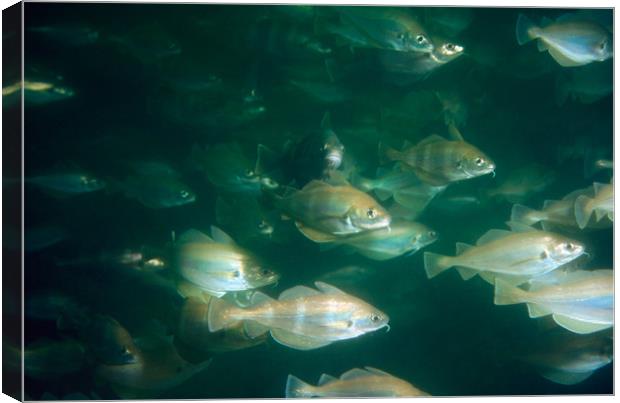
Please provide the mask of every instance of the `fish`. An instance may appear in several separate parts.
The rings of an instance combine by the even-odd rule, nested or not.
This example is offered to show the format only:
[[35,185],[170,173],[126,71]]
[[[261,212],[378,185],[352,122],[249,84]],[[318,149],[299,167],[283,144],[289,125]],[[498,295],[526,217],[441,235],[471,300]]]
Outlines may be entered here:
[[603,184],[595,182],[593,185],[594,193],[593,199],[585,195],[581,195],[576,198],[574,207],[575,217],[577,223],[580,229],[586,228],[593,212],[595,215],[597,223],[605,216],[611,221],[613,221],[614,211],[614,197],[613,184]]
[[317,386],[313,386],[292,375],[288,375],[285,392],[285,398],[309,398],[313,397],[330,398],[338,398],[349,397],[353,398],[368,397],[404,397],[429,396],[427,393],[415,387],[408,382],[375,368],[367,366],[363,369],[355,368],[344,373],[338,378],[325,374],[321,375]]
[[233,239],[219,228],[211,226],[211,237],[195,229],[190,229],[183,233],[175,243],[177,268],[181,277],[212,295],[220,297],[228,292],[250,290],[278,282],[279,275],[263,264],[257,257],[237,245]]
[[449,140],[437,135],[431,135],[414,146],[408,146],[401,152],[379,143],[379,153],[390,161],[399,161],[411,168],[421,181],[434,186],[443,186],[454,182],[473,178],[495,172],[495,163],[481,151],[474,146],[462,140]]
[[553,183],[556,179],[556,174],[548,168],[540,164],[532,163],[530,164],[525,164],[515,169],[511,170],[505,178],[495,187],[486,191],[486,195],[493,198],[504,199],[512,203],[521,203],[534,195],[543,191]]
[[516,354],[514,358],[518,361],[529,364],[542,376],[552,382],[563,385],[574,385],[582,382],[587,379],[597,370],[607,365],[613,361],[613,339],[610,332],[604,331],[583,335],[564,331],[554,330],[540,337],[536,344]]
[[255,239],[271,239],[275,237],[274,232],[278,223],[277,211],[269,211],[263,207],[257,198],[250,195],[242,194],[237,194],[233,197],[218,196],[216,200],[215,212],[217,224],[226,230],[230,230],[232,235],[242,243],[248,240]]
[[522,303],[527,303],[530,318],[551,315],[556,323],[573,332],[580,334],[587,334],[613,327],[613,270],[602,269],[589,271],[585,270],[578,270],[567,274],[560,284],[544,285],[539,286],[535,283],[531,284],[528,292],[504,281],[500,278],[495,279],[495,294],[494,301],[495,305],[506,305]]
[[[27,79],[23,81],[23,91],[24,97],[23,101],[25,106],[31,106],[42,105],[64,100],[71,98],[75,95],[75,90],[68,86],[55,82],[39,80],[29,80]],[[2,88],[3,108],[10,107],[18,104],[21,98],[22,82],[19,81]]]
[[[581,196],[585,196],[589,198],[594,197],[594,191],[592,186],[587,188],[578,189],[566,195],[560,200],[545,200],[542,210],[538,210],[519,204],[513,205],[511,212],[511,221],[518,222],[528,225],[534,225],[540,222],[543,230],[550,230],[556,228],[564,230],[580,230],[576,219],[575,208],[576,199]],[[611,221],[603,220],[599,222],[588,221],[587,228],[596,229],[607,228],[611,226]]]
[[95,379],[105,382],[123,399],[150,398],[158,397],[164,391],[179,385],[208,368],[213,360],[208,360],[195,364],[187,362],[178,353],[170,340],[159,336],[147,336],[137,345],[139,349],[136,362],[123,365],[116,365],[100,364],[95,367]]
[[611,33],[594,21],[588,20],[576,15],[566,14],[559,17],[554,21],[544,18],[539,27],[523,14],[519,14],[516,26],[516,32],[517,42],[522,45],[534,39],[538,40],[538,50],[547,51],[560,66],[567,67],[582,66],[594,62],[601,62],[613,57],[613,47]]
[[80,312],[79,315],[72,314],[64,315],[62,321],[59,325],[65,332],[69,329],[75,331],[78,339],[83,342],[88,349],[94,356],[97,362],[108,365],[123,365],[137,362],[139,351],[128,331],[115,319],[107,315],[97,314],[91,314],[88,312]]
[[364,7],[338,7],[342,21],[347,22],[368,38],[369,42],[378,48],[394,50],[404,52],[419,52],[428,53],[434,50],[434,46],[432,40],[421,25],[409,12],[406,8]]
[[128,248],[117,250],[109,250],[102,251],[98,254],[65,259],[56,259],[55,265],[61,267],[65,266],[96,265],[108,265],[113,264],[125,266],[138,271],[155,272],[163,270],[169,266],[169,262],[167,256],[163,251],[147,246],[143,246],[139,248]]
[[325,179],[329,177],[330,173],[339,169],[343,161],[345,149],[337,134],[332,128],[330,115],[327,111],[322,118],[320,130],[311,133],[301,139],[298,143],[290,145],[287,158],[287,164],[288,168],[294,175],[295,179],[301,186],[313,179]]
[[611,95],[613,91],[613,62],[610,60],[603,63],[598,63],[585,66],[578,69],[574,69],[566,70],[566,73],[558,76],[555,88],[556,102],[560,107],[570,100],[585,104],[591,104]]
[[91,26],[83,25],[74,25],[46,25],[30,27],[26,28],[28,32],[35,33],[63,45],[78,46],[91,45],[97,42],[100,38],[100,32]]
[[584,245],[576,241],[554,233],[536,230],[518,223],[508,222],[512,230],[490,229],[477,242],[475,247],[462,243],[457,243],[457,256],[453,257],[444,256],[430,252],[424,252],[424,266],[428,278],[432,278],[455,265],[463,280],[467,280],[478,274],[482,277],[489,277],[500,276],[507,281],[519,284],[525,282],[531,277],[543,275],[581,256],[585,251]]
[[203,150],[199,145],[194,145],[189,159],[194,168],[204,173],[209,181],[219,189],[229,193],[247,193],[256,195],[260,194],[263,186],[273,189],[278,187],[278,183],[273,180],[265,171],[262,164],[261,155],[262,151],[259,145],[256,162],[250,162],[237,142],[215,144]]
[[99,191],[106,188],[107,182],[84,171],[68,170],[64,172],[59,172],[40,175],[27,177],[24,181],[25,183],[39,187],[55,195],[70,196],[94,192]]
[[438,238],[436,232],[423,224],[401,220],[396,220],[391,223],[389,228],[386,228],[358,233],[335,241],[335,243],[345,245],[352,248],[358,253],[368,258],[380,261],[392,259],[404,255],[410,256],[422,248],[435,242]]
[[191,188],[180,180],[177,175],[160,172],[159,173],[130,175],[122,182],[116,182],[115,187],[122,190],[125,197],[135,200],[148,208],[157,209],[177,207],[193,203],[197,200],[197,196]]
[[54,380],[58,381],[87,368],[87,354],[86,347],[81,343],[72,339],[58,340],[40,339],[26,345],[22,353],[21,347],[15,346],[8,342],[3,340],[3,359],[7,370],[13,372],[23,373],[27,378],[44,381]]
[[352,185],[365,192],[369,192],[373,191],[376,196],[382,201],[387,200],[400,190],[408,188],[422,183],[413,172],[402,168],[399,162],[391,170],[381,167],[377,168],[375,179],[364,177],[355,172],[352,175],[351,181]]
[[379,58],[386,72],[399,74],[390,76],[390,81],[403,85],[425,79],[434,71],[438,68],[456,59],[460,56],[464,54],[465,49],[462,45],[443,39],[435,38],[434,42],[436,45],[432,52],[428,53],[412,52],[402,52],[386,50],[381,51]]
[[279,57],[287,59],[308,59],[324,57],[332,53],[332,48],[325,42],[313,34],[312,26],[309,27],[287,19],[275,18],[266,18],[255,25],[250,36],[253,47],[259,48],[263,52]]
[[193,350],[203,351],[209,353],[222,353],[250,348],[264,343],[267,339],[267,334],[251,338],[246,334],[242,323],[234,327],[220,330],[216,332],[210,332],[208,325],[208,317],[209,303],[195,297],[189,297],[185,301],[179,317],[179,321],[175,336],[187,346]]
[[469,28],[474,19],[474,12],[472,8],[450,7],[428,7],[423,9],[424,19],[425,24],[430,27],[432,32],[439,32],[452,37],[456,37]]
[[360,266],[354,265],[352,266],[345,266],[324,274],[319,277],[320,281],[330,284],[341,285],[354,285],[360,282],[362,282],[371,278],[377,273],[377,269],[371,266]]
[[250,308],[239,308],[220,299],[212,300],[209,308],[208,319],[209,329],[213,332],[235,325],[243,320],[248,336],[253,337],[269,332],[274,339],[281,344],[297,350],[310,350],[322,347],[337,341],[355,338],[387,326],[390,318],[384,313],[360,299],[348,294],[333,286],[317,281],[315,285],[319,291],[303,286],[296,286],[281,293],[277,301],[258,291],[253,294]]
[[316,242],[323,242],[336,239],[336,237],[350,235],[364,231],[388,227],[391,220],[389,213],[373,198],[349,185],[339,185],[333,186],[321,181],[314,180],[306,184],[300,191],[292,190],[291,194],[283,196],[276,196],[275,201],[276,206],[285,214],[295,220],[296,227],[307,237]]

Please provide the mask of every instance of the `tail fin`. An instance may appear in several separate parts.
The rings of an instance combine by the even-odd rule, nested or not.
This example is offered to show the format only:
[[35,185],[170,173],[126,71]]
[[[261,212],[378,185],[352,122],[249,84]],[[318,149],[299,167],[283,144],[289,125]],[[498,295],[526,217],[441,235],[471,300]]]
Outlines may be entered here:
[[379,159],[380,163],[384,164],[389,162],[401,159],[401,153],[398,151],[380,142],[378,147],[379,151]]
[[515,286],[510,284],[506,281],[500,278],[496,278],[495,283],[495,292],[494,301],[495,305],[507,305],[516,304],[524,302],[527,296],[527,292]]
[[453,265],[446,261],[448,257],[441,255],[429,252],[424,252],[424,265],[427,276],[429,279],[434,277],[451,267]]
[[580,229],[585,228],[591,216],[592,212],[592,208],[589,206],[591,199],[585,195],[581,195],[576,199],[574,208],[576,221]]
[[513,221],[525,224],[530,226],[542,220],[543,217],[540,218],[541,212],[519,204],[514,204],[511,211],[510,221]]
[[537,26],[529,18],[522,14],[519,14],[516,25],[516,38],[519,45],[522,45],[534,39],[536,37],[532,35],[531,30]]
[[312,397],[316,395],[311,392],[312,386],[306,383],[293,375],[289,374],[286,385],[285,394],[285,398],[299,398]]
[[208,317],[208,326],[210,332],[215,332],[222,329],[230,327],[236,324],[238,321],[230,316],[230,311],[236,308],[235,306],[219,298],[212,298],[209,304]]

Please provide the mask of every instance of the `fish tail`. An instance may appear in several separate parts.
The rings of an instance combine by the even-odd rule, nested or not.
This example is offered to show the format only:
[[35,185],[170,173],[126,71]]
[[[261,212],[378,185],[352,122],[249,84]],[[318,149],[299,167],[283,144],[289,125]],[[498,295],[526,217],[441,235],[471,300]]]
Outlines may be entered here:
[[576,199],[574,207],[576,221],[580,229],[585,228],[587,224],[590,219],[593,210],[590,201],[593,200],[583,194]]
[[424,252],[424,265],[427,276],[429,279],[434,277],[453,266],[447,256],[437,254],[430,252]]
[[285,394],[285,398],[302,398],[313,397],[317,395],[312,391],[313,387],[300,379],[294,376],[289,374],[286,385]]
[[516,25],[516,38],[519,45],[522,45],[532,40],[536,37],[533,32],[536,26],[531,19],[522,14],[519,14]]
[[361,190],[365,192],[368,192],[374,189],[374,184],[372,180],[361,176],[355,172],[351,174],[351,184]]
[[495,305],[507,305],[516,304],[520,303],[525,302],[527,296],[527,292],[511,284],[506,281],[496,277],[495,282],[495,286],[494,301]]
[[380,142],[378,147],[379,153],[379,159],[382,164],[385,164],[391,161],[397,161],[401,159],[401,153],[398,151]]
[[231,311],[235,309],[235,306],[219,298],[212,298],[209,304],[208,317],[208,323],[209,331],[213,332],[230,327],[236,324],[239,321],[231,315]]
[[525,224],[530,226],[537,223],[543,219],[539,211],[535,210],[523,205],[518,204],[514,204],[511,211],[510,221],[513,221]]

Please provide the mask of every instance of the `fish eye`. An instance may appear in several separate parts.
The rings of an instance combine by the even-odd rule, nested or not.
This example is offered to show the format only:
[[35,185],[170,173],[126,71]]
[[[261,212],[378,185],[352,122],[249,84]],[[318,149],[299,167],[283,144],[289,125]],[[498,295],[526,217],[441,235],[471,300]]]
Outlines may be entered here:
[[483,158],[479,157],[475,159],[475,164],[478,166],[482,166],[484,162],[485,162]]
[[366,213],[368,218],[372,219],[376,218],[377,214],[376,210],[373,208],[369,208]]
[[429,231],[428,233],[429,237],[434,238],[435,238],[437,234],[436,233],[435,231]]
[[241,274],[240,271],[234,271],[233,273],[233,277],[237,278],[240,277]]
[[244,172],[244,174],[246,177],[250,177],[254,176],[254,171],[250,169],[246,169]]
[[370,321],[374,323],[379,322],[381,318],[380,317],[380,316],[376,314],[372,314],[370,317]]
[[262,221],[258,224],[258,228],[261,229],[265,229],[267,226],[268,225],[265,220],[260,220]]
[[453,51],[455,48],[454,44],[450,43],[447,43],[446,45],[446,49],[450,51]]
[[405,33],[399,33],[397,37],[399,40],[404,40],[405,35],[403,34]]
[[415,39],[416,39],[417,43],[421,44],[425,42],[426,41],[426,37],[425,39],[424,35],[417,35]]
[[456,169],[458,169],[458,170],[462,169],[462,161],[461,163],[460,161],[456,163]]
[[189,197],[189,192],[185,190],[181,190],[180,193],[181,198],[185,198]]
[[272,274],[270,273],[272,272],[268,269],[264,268],[260,270],[260,273],[265,276]]
[[569,242],[568,244],[567,242],[565,246],[566,250],[571,251],[573,250],[575,246],[571,243]]

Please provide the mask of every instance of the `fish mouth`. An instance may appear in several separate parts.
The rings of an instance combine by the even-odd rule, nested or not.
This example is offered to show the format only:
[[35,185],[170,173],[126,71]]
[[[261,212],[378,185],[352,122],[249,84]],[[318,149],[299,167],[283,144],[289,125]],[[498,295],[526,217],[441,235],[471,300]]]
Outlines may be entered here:
[[325,158],[325,160],[329,169],[336,169],[341,165],[342,161],[342,154],[339,150],[334,150],[329,152]]

